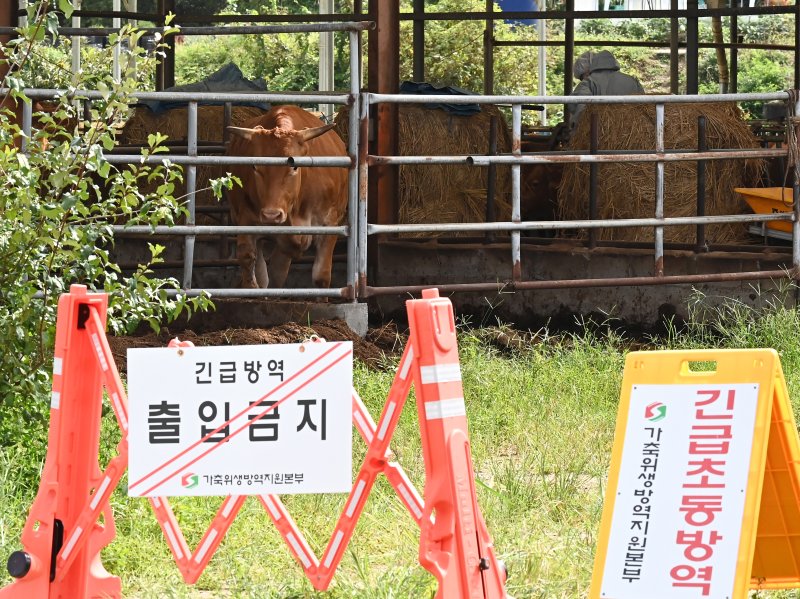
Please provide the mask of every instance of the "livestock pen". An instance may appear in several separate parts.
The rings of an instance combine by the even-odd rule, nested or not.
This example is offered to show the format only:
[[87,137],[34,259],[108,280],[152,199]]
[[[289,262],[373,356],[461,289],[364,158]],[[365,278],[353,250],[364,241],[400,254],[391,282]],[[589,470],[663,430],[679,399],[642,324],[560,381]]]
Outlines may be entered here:
[[[139,92],[138,99],[182,101],[188,106],[185,147],[174,146],[168,159],[185,167],[189,218],[183,225],[157,228],[116,226],[118,259],[124,264],[133,265],[143,240],[169,240],[165,268],[176,275],[189,296],[206,292],[217,298],[339,299],[329,310],[355,310],[363,315],[368,304],[374,314],[398,315],[405,296],[433,284],[452,294],[458,310],[488,312],[524,324],[561,315],[604,313],[638,323],[650,323],[659,316],[683,312],[692,289],[754,302],[751,282],[774,289],[795,278],[800,259],[796,201],[792,211],[772,214],[706,214],[698,194],[698,210],[693,216],[669,217],[665,202],[665,165],[696,163],[698,174],[709,161],[780,160],[797,169],[796,136],[785,147],[702,149],[669,150],[664,143],[666,105],[680,103],[776,101],[788,103],[790,117],[797,112],[796,96],[788,92],[750,94],[625,96],[580,98],[584,104],[646,104],[655,106],[655,134],[648,149],[626,152],[594,147],[588,151],[549,150],[532,154],[522,152],[522,108],[532,105],[567,106],[577,101],[569,96],[425,96],[382,93],[393,86],[377,68],[370,75],[369,91],[360,90],[362,32],[370,31],[371,67],[391,54],[394,41],[372,31],[392,31],[399,16],[379,3],[369,8],[372,21],[332,21],[307,24],[183,27],[180,35],[233,35],[349,31],[350,64],[349,89],[345,92],[247,94]],[[286,164],[285,160],[269,158],[250,159],[205,155],[197,140],[197,107],[204,101],[231,103],[243,100],[348,106],[348,158],[295,158],[297,167],[336,166],[350,169],[348,224],[326,229],[275,227],[237,228],[230,225],[196,225],[196,172],[199,165]],[[522,220],[521,169],[528,165],[587,164],[596,181],[597,166],[610,163],[653,164],[654,209],[651,214],[635,218],[598,219],[596,192],[591,185],[584,218],[568,220]],[[510,220],[498,222],[398,224],[394,168],[408,165],[452,165],[486,170],[510,168]],[[337,256],[333,288],[234,289],[235,264],[231,240],[235,234],[331,234],[346,239],[346,252]],[[393,106],[437,104],[497,106],[511,114],[511,152],[465,154],[456,146],[448,154],[401,156],[394,150],[390,125]],[[792,223],[792,245],[751,241],[739,244],[671,243],[664,241],[665,228],[727,224],[743,228],[776,220]],[[597,229],[645,227],[653,229],[653,243],[602,241],[593,234]],[[496,19],[498,14],[419,14],[422,7],[415,3],[414,26],[428,19]],[[664,17],[747,13],[744,7],[707,12],[690,7],[683,11],[654,11]],[[114,28],[62,28],[62,34],[78,36],[93,32],[110,33]],[[116,165],[140,160],[140,156],[123,151],[109,157]],[[749,7],[753,14],[791,12],[792,7]],[[25,90],[30,99],[53,97],[57,90]],[[100,97],[100,92],[85,90],[69,93],[88,102]],[[33,109],[23,105],[23,130],[30,131]],[[588,239],[566,235],[554,239],[549,232],[584,231]],[[555,10],[535,17],[571,18]],[[262,15],[251,20],[271,21],[281,18]],[[161,74],[159,86],[169,82],[169,72]],[[205,208],[224,213],[225,206]],[[692,90],[692,68],[686,90]],[[386,69],[391,75],[396,55]],[[231,310],[232,318],[247,311]]]

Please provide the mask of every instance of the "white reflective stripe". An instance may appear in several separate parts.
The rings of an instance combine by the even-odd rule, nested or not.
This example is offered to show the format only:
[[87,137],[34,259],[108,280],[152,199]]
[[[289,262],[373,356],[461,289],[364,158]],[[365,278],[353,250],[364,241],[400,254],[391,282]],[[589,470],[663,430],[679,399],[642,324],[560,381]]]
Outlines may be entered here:
[[60,407],[60,392],[54,391],[52,393],[51,399],[51,403],[50,405],[51,409],[59,409]]
[[409,345],[408,350],[405,362],[401,366],[399,374],[401,380],[405,380],[406,379],[413,360],[413,347]]
[[160,508],[161,507],[161,503],[158,497],[152,497],[151,500],[156,508]]
[[92,339],[97,356],[102,370],[107,371],[109,367],[104,354],[102,351],[102,347],[97,334],[92,334]]
[[457,363],[453,364],[447,364],[428,366],[424,366],[420,368],[422,384],[454,382],[461,381],[461,377],[460,364]]
[[357,484],[353,495],[350,502],[347,507],[346,514],[348,518],[352,517],[355,510],[358,502],[362,494],[365,487],[365,482],[360,478]]
[[273,519],[277,521],[281,519],[281,515],[277,507],[272,498],[266,495],[263,495],[262,498],[265,504]]
[[386,412],[385,418],[382,419],[381,425],[376,437],[382,441],[387,431],[388,426],[396,408],[396,402],[392,401],[389,405]]
[[230,514],[236,502],[237,498],[232,496],[228,498],[225,502],[223,509],[221,513],[224,518],[227,518]]
[[111,480],[107,475],[103,480],[100,486],[95,493],[90,504],[90,509],[93,510],[95,509],[105,491],[111,482]]
[[291,546],[295,551],[298,557],[303,565],[303,567],[307,569],[311,567],[311,563],[307,556],[300,545],[298,541],[293,533],[289,533],[286,538],[289,542]]
[[53,363],[53,375],[61,375],[63,370],[63,359],[59,357],[55,357]]
[[332,543],[323,563],[325,568],[329,568],[332,562],[333,558],[339,547],[344,536],[343,532],[339,530],[335,535]]
[[410,492],[406,486],[402,484],[398,486],[398,490],[403,498],[404,498],[407,506],[413,511],[414,515],[417,519],[422,519],[422,513],[413,498]]
[[373,438],[373,434],[361,413],[357,411],[353,413],[353,415],[359,429],[362,433],[366,439],[367,443],[371,443]]
[[179,559],[184,559],[184,554],[180,545],[177,540],[176,536],[172,527],[169,523],[164,523],[164,529],[166,533],[168,541],[173,550]]
[[70,554],[83,530],[79,525],[73,533],[64,548],[61,554],[61,560],[66,561]]
[[461,416],[465,416],[466,412],[465,405],[463,396],[458,398],[429,402],[425,402],[425,411],[427,420],[440,419]]
[[208,551],[211,545],[217,536],[219,532],[215,529],[210,529],[209,534],[199,549],[197,554],[194,558],[194,561],[199,564],[203,559],[203,558]]
[[112,393],[111,396],[114,406],[122,427],[124,433],[128,428],[128,423],[122,403],[118,394],[116,393]]

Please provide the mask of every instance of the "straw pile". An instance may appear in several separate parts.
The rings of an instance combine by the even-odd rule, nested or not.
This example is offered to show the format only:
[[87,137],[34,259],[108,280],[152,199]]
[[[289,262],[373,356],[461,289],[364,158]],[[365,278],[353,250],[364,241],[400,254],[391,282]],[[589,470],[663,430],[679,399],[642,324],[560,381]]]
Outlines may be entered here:
[[[705,115],[707,145],[709,149],[739,149],[760,147],[757,140],[743,121],[739,109],[731,103],[688,103],[665,105],[665,149],[697,149],[698,116]],[[655,105],[612,105],[588,105],[570,142],[569,149],[586,151],[590,146],[590,121],[592,113],[598,114],[599,134],[599,149],[604,150],[655,150]],[[651,163],[600,164],[598,171],[598,206],[600,219],[653,217],[655,204],[655,165]],[[766,165],[762,159],[706,161],[706,215],[736,214],[744,212],[745,207],[734,192],[733,188],[755,186]],[[692,162],[665,163],[664,210],[666,217],[696,216],[696,163]],[[558,209],[560,219],[588,219],[589,164],[570,164],[565,166],[558,192]],[[746,228],[740,224],[706,226],[706,242],[711,243],[728,243],[748,240]],[[607,240],[652,241],[654,236],[653,228],[601,229],[598,238]],[[665,227],[665,241],[680,243],[694,243],[697,227]]]
[[[125,125],[118,139],[122,145],[147,144],[147,136],[157,131],[168,136],[170,142],[187,142],[187,107],[175,108],[155,115],[148,107],[138,106]],[[222,144],[224,129],[224,106],[198,106],[198,142],[210,142],[218,145]],[[201,191],[196,194],[196,206],[218,205],[209,188],[209,180],[223,176],[226,171],[225,167],[217,166],[197,166],[196,189]],[[265,113],[259,108],[244,106],[232,106],[231,125],[240,126],[250,119]],[[197,214],[197,224],[221,224],[223,214]],[[179,197],[186,193],[185,184],[177,184],[174,196]]]
[[[485,222],[488,168],[460,165],[404,165],[399,167],[399,224]],[[479,114],[468,116],[456,116],[439,109],[429,109],[422,105],[403,105],[398,106],[399,155],[409,156],[442,155],[484,155],[488,153],[491,116],[498,116],[498,153],[509,153],[511,148],[511,135],[502,113],[494,106],[484,106]],[[496,221],[511,220],[510,192],[510,168],[497,167],[495,206]],[[347,142],[347,118],[349,109],[344,108],[336,116],[336,131]],[[422,233],[405,235],[409,237],[429,237],[441,234]]]

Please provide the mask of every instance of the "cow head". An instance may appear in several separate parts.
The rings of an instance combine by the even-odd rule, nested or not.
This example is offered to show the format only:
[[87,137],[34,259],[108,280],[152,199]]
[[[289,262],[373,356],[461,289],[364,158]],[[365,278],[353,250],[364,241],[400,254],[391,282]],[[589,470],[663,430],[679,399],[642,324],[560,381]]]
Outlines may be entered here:
[[[249,188],[250,197],[259,204],[255,206],[261,225],[275,225],[285,223],[297,204],[301,187],[301,169],[296,166],[262,166],[252,165],[247,171],[242,183]],[[258,126],[254,128],[228,127],[228,131],[242,140],[240,154],[255,157],[279,157],[292,158],[305,156],[309,154],[307,142],[329,131],[334,125],[323,126],[298,130],[292,128],[278,127],[267,129]]]

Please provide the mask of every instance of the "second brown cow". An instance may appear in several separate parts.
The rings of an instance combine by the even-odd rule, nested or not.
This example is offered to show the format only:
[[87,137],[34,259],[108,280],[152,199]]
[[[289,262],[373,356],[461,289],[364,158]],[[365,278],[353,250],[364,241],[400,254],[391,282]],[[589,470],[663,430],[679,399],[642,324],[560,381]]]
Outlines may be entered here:
[[[242,187],[235,186],[228,195],[233,223],[239,225],[334,226],[342,224],[346,216],[348,169],[338,167],[307,167],[239,165],[230,170],[241,179]],[[227,127],[233,137],[228,151],[228,155],[263,157],[347,156],[345,145],[330,125],[322,125],[318,118],[295,105],[274,106],[267,114],[247,122],[244,127]],[[241,268],[241,286],[247,288],[284,286],[291,263],[313,245],[316,250],[311,277],[315,286],[325,288],[330,287],[333,252],[337,237],[331,235],[282,235],[266,236],[238,235],[237,240],[237,255]]]

